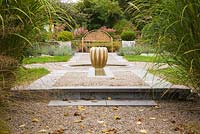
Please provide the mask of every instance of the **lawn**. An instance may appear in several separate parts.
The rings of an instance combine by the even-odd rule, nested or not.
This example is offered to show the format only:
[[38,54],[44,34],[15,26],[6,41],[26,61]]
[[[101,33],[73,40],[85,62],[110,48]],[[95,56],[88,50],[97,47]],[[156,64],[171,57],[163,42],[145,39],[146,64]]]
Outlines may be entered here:
[[66,62],[67,61],[72,57],[68,55],[69,56],[52,56],[38,57],[25,58],[23,61],[24,64],[41,63],[54,62]]
[[21,67],[16,73],[16,85],[23,85],[31,83],[31,82],[40,78],[43,76],[48,74],[49,72],[47,69],[43,68],[33,68],[31,69],[27,68],[23,68]]
[[156,70],[150,69],[148,70],[149,72],[166,80],[174,84],[181,85],[188,85],[187,80],[188,79],[183,79],[185,78],[181,75],[183,75],[180,70],[178,70],[174,68],[165,68],[163,69],[154,69]]
[[165,61],[161,58],[156,57],[152,56],[148,56],[134,55],[127,55],[123,57],[128,60],[130,62],[159,62],[160,63]]

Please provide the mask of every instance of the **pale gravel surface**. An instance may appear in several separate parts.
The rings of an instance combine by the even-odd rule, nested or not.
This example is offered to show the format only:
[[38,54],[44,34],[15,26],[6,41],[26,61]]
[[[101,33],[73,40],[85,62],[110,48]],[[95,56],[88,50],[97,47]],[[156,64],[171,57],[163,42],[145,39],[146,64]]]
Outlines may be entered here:
[[[116,107],[93,107],[91,106],[82,108],[83,111],[80,111],[77,106],[59,107],[47,107],[48,102],[24,101],[16,101],[14,105],[10,109],[10,118],[9,122],[12,129],[12,134],[39,134],[39,130],[45,129],[46,134],[55,134],[57,133],[52,133],[58,130],[63,130],[63,132],[56,134],[102,134],[102,130],[110,129],[116,131],[116,134],[142,134],[138,131],[145,129],[148,134],[181,134],[185,131],[183,126],[187,124],[192,122],[196,122],[200,123],[200,111],[192,111],[190,110],[200,106],[196,104],[191,102],[158,102],[160,108],[152,107],[129,107],[129,106],[114,108]],[[79,123],[75,123],[74,121],[82,119],[80,118],[84,119]],[[121,119],[117,120],[113,117],[118,115]],[[34,118],[38,119],[38,122],[31,122]],[[74,116],[75,111],[81,114],[77,116]],[[141,120],[141,125],[136,123]],[[24,125],[23,127],[19,127],[20,125]],[[191,109],[191,104],[193,106]]]
[[54,85],[55,87],[58,86],[142,86],[146,85],[142,79],[141,79],[133,73],[129,71],[125,71],[119,72],[115,71],[114,73],[113,71],[114,77],[115,78],[101,78],[91,77],[87,77],[88,73],[84,73],[78,72],[79,73],[71,72],[67,72],[64,76],[57,80],[56,84]]

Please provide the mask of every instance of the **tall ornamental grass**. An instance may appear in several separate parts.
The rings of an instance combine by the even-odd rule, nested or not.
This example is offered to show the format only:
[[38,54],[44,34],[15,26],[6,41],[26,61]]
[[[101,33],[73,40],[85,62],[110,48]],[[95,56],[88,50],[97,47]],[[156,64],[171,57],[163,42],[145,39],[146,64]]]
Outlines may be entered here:
[[[71,17],[67,18],[67,14],[62,10],[56,6],[55,2],[51,0],[0,0],[0,58],[4,56],[4,59],[13,59],[13,63],[7,64],[6,60],[0,60],[0,89],[5,88],[5,84],[9,88],[9,84],[4,83],[12,81],[9,79],[14,79],[15,71],[19,65],[22,61],[26,49],[34,44],[33,42],[37,42],[40,35],[43,28],[44,30],[44,25],[48,25],[48,24],[52,25],[59,21],[68,20],[64,22],[68,23],[70,18]],[[60,16],[65,13],[64,18]]]
[[[171,58],[170,62],[167,62],[170,67],[175,70],[179,70],[176,72],[182,72],[177,75],[174,74],[175,77],[180,80],[186,85],[194,89],[199,92],[200,90],[200,0],[161,0],[158,4],[154,4],[154,7],[149,10],[151,14],[152,20],[145,25],[142,31],[142,37],[148,40],[148,42],[152,44],[156,44],[158,50],[160,50],[158,54],[167,60]],[[142,11],[137,7],[145,6],[146,3],[141,3],[132,7],[142,13]],[[142,0],[137,0],[140,1]]]

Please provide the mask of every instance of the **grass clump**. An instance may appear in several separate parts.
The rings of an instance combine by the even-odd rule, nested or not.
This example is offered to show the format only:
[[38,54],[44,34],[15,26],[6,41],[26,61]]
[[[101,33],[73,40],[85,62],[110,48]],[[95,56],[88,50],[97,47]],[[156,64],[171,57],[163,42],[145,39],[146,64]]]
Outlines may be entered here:
[[24,85],[28,84],[33,81],[38,79],[45,75],[46,75],[50,72],[46,69],[44,68],[33,68],[29,69],[20,67],[17,71],[16,74],[16,85]]
[[159,56],[161,56],[167,61],[169,57],[173,62],[165,62],[174,69],[181,71],[182,77],[178,76],[180,75],[174,76],[180,79],[186,79],[186,83],[190,83],[190,87],[196,91],[200,93],[200,40],[199,36],[200,26],[200,14],[199,16],[200,0],[161,0],[159,1],[155,0],[155,2],[151,8],[147,8],[149,3],[146,3],[142,0],[135,0],[139,2],[134,2],[134,6],[132,6],[134,13],[137,12],[137,16],[145,16],[144,11],[140,10],[145,8],[149,10],[148,11],[150,17],[149,21],[146,21],[145,25],[142,30],[142,36],[148,43],[155,44],[159,50]]
[[130,62],[160,62],[161,63],[165,61],[160,57],[160,58],[153,56],[148,56],[134,55],[127,55],[123,57],[128,60]]
[[123,56],[126,55],[139,55],[143,53],[148,53],[146,54],[151,53],[156,53],[156,50],[151,46],[144,46],[140,45],[142,46],[130,47],[124,47],[119,49],[118,54],[119,55]]
[[179,70],[175,68],[169,67],[165,68],[159,69],[149,69],[148,71],[153,74],[157,76],[161,77],[166,80],[174,84],[179,85],[187,85],[188,87],[189,83],[188,84],[187,79],[183,77],[183,73]]
[[56,62],[66,62],[72,57],[70,56],[45,56],[43,57],[34,57],[26,58],[23,60],[23,64],[27,64],[40,63]]

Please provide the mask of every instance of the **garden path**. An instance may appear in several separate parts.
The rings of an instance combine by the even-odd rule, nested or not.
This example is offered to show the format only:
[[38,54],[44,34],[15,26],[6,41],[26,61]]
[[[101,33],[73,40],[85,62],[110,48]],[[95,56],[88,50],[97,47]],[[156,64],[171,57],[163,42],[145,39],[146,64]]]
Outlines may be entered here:
[[95,88],[96,87],[115,88],[120,87],[130,87],[151,88],[168,88],[173,87],[184,88],[186,87],[174,85],[155,76],[147,72],[148,68],[153,66],[153,64],[149,63],[129,62],[122,57],[117,55],[116,53],[109,53],[107,65],[105,69],[109,75],[108,77],[103,76],[98,77],[94,77],[90,76],[92,67],[90,61],[89,57],[89,53],[77,53],[67,62],[48,63],[40,64],[34,64],[26,65],[26,67],[31,68],[43,67],[48,69],[51,73],[35,81],[29,85],[25,86],[17,87],[17,89],[29,89],[27,90],[36,89],[48,89],[73,88],[71,87],[77,88],[84,87],[86,88],[91,87]]

